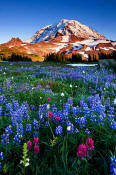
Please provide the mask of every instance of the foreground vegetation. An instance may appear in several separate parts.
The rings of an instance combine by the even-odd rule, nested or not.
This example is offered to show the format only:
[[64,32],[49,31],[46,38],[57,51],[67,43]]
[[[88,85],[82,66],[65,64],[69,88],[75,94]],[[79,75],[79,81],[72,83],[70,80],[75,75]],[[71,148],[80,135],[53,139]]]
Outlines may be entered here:
[[105,174],[103,175],[115,174],[116,164],[116,151],[115,147],[116,143],[116,75],[112,69],[104,68],[99,69],[96,67],[83,67],[73,68],[64,64],[56,63],[56,64],[47,62],[41,63],[26,63],[1,63],[0,66],[0,142],[0,171],[2,175],[8,174],[9,175],[60,175],[82,175],[98,175]]

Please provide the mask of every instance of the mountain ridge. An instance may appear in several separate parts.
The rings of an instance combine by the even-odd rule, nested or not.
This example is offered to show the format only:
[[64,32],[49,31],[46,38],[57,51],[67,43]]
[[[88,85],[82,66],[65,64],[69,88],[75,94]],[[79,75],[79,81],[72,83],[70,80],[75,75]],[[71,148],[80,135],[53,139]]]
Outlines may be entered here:
[[66,38],[62,41],[68,42],[71,42],[72,40],[71,36],[72,36],[79,39],[91,39],[89,38],[98,39],[106,39],[105,37],[94,30],[87,26],[82,24],[79,22],[75,20],[70,20],[62,19],[62,20],[55,24],[51,25],[49,25],[37,31],[29,40],[25,40],[24,42],[31,43],[38,43],[42,41],[54,41],[55,38],[57,38],[57,36],[63,36]]
[[81,55],[83,60],[88,60],[90,54],[92,58],[96,57],[97,61],[99,58],[99,54],[103,53],[108,54],[112,54],[110,53],[116,52],[116,42],[114,41],[109,40],[99,33],[87,26],[80,23],[80,22],[73,20],[66,20],[64,19],[53,25],[52,24],[45,27],[44,27],[36,32],[31,38],[25,41],[23,41],[19,38],[13,38],[9,41],[6,43],[1,44],[0,47],[7,47],[10,49],[16,50],[16,52],[20,52],[25,53],[31,55],[36,55],[37,57],[41,57],[42,59],[48,54],[52,53],[56,53],[65,54],[67,58],[71,58],[72,54],[79,54]]

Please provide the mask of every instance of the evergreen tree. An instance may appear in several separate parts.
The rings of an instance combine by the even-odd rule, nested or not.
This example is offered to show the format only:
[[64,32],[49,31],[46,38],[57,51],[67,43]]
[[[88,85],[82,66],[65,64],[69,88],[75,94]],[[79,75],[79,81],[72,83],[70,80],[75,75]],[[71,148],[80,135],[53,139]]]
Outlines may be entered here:
[[68,59],[67,58],[65,55],[58,53],[51,53],[47,55],[46,54],[45,60],[48,61],[62,62],[64,62]]
[[91,55],[89,53],[88,58],[88,62],[89,62],[93,61],[91,59]]
[[31,58],[27,57],[28,56],[24,56],[17,54],[14,53],[6,59],[2,60],[5,61],[17,62],[20,61],[31,62],[32,61]]
[[82,58],[80,54],[72,54],[72,57],[71,62],[82,62]]

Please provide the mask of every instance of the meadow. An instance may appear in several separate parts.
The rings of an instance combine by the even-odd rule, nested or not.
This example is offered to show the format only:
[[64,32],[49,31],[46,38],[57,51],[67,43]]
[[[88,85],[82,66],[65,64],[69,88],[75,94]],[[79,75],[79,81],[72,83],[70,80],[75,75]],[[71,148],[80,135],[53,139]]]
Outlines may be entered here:
[[116,74],[112,68],[104,67],[100,68],[96,66],[90,67],[72,67],[62,63],[51,63],[47,62],[39,63],[30,62],[14,63],[4,63],[0,63],[0,173],[3,175],[102,175],[116,175],[116,93]]

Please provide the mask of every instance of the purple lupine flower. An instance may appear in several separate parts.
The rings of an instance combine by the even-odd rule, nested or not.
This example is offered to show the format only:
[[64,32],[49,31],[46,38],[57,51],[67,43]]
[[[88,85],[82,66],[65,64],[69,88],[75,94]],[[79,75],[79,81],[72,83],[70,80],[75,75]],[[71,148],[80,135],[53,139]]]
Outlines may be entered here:
[[31,124],[26,124],[26,128],[25,131],[31,131]]
[[59,127],[56,127],[55,133],[57,134],[55,135],[59,135],[63,133],[63,128],[61,126],[57,126]]
[[33,123],[34,129],[37,130],[39,129],[39,122],[35,119],[34,118]]
[[47,127],[49,126],[49,123],[46,121],[44,126]]
[[113,155],[110,159],[110,171],[111,175],[116,175],[116,157],[114,156]]
[[87,122],[85,115],[84,117],[75,118],[75,123],[78,123],[79,125],[79,127],[85,127],[85,125]]
[[76,107],[72,107],[72,111],[74,115],[75,115],[80,112],[80,108],[78,106]]
[[3,144],[7,145],[9,142],[9,134],[3,134],[1,137],[1,144]]
[[67,103],[71,105],[73,105],[73,98],[71,96],[69,99],[68,97]]
[[102,125],[103,126],[106,119],[106,114],[104,113],[102,113],[97,120],[99,125]]
[[84,100],[83,98],[80,102],[80,106],[82,106],[84,104]]
[[105,106],[108,107],[110,106],[110,97],[107,97],[106,101],[105,99]]
[[18,133],[17,132],[13,139],[13,143],[17,145],[21,143],[21,140],[22,136]]
[[9,125],[9,126],[5,128],[5,134],[9,134],[9,135],[14,132],[12,130],[13,127]]
[[79,131],[76,127],[75,132],[77,135],[79,132]]
[[116,129],[116,121],[114,119],[113,117],[113,119],[109,119],[110,125],[109,127],[113,129]]
[[13,112],[13,107],[11,103],[7,103],[6,106],[6,111],[10,112],[11,115]]
[[17,110],[19,109],[19,104],[17,100],[13,100],[14,109]]
[[38,137],[39,137],[39,132],[38,131],[34,131],[33,138]]
[[22,137],[23,133],[23,124],[17,124],[16,126],[16,130],[17,134],[21,135]]
[[89,129],[87,128],[86,127],[85,133],[89,135],[90,133]]
[[4,103],[8,100],[5,98],[5,95],[0,95],[0,103],[2,104],[6,104]]
[[1,152],[0,155],[0,160],[3,160],[3,152]]
[[107,112],[109,114],[114,114],[114,107],[109,107],[109,111],[108,109]]
[[0,116],[2,116],[3,115],[2,110],[2,106],[0,106]]
[[90,120],[92,122],[96,123],[97,121],[97,116],[95,115],[91,115]]

